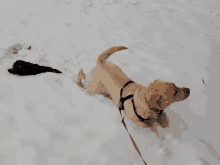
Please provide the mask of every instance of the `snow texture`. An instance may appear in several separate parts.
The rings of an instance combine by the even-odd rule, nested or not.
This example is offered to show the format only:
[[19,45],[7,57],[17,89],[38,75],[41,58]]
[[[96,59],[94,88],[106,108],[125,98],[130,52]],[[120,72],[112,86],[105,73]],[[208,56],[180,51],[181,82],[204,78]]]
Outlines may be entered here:
[[[35,1],[25,0],[0,0],[0,125],[1,129],[0,142],[0,165],[7,165],[105,165],[138,165],[144,163],[133,146],[128,134],[121,121],[121,117],[117,108],[112,102],[102,96],[93,94],[77,86],[75,82],[80,69],[87,73],[94,67],[99,54],[112,46],[119,45],[128,47],[129,49],[114,54],[109,60],[117,65],[131,78],[136,82],[146,86],[155,79],[159,79],[176,83],[177,86],[190,88],[191,92],[189,98],[181,102],[173,104],[165,110],[170,120],[170,128],[158,128],[160,137],[149,129],[136,126],[128,119],[125,120],[128,129],[138,146],[144,159],[148,165],[216,165],[220,163],[219,127],[220,123],[219,92],[219,80],[220,28],[220,2],[213,0],[119,0],[39,0]],[[22,60],[54,68],[60,70],[63,74],[45,73],[34,76],[21,77],[9,74],[7,71],[16,60]]]

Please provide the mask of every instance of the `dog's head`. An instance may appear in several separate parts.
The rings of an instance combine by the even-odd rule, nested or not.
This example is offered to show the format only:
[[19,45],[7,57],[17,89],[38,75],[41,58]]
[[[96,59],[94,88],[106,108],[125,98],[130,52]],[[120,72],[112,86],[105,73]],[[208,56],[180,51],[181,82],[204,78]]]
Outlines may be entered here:
[[154,82],[150,83],[148,87],[142,88],[140,88],[135,92],[134,97],[135,105],[137,108],[137,113],[143,117],[144,119],[157,118],[162,114],[165,108],[169,106],[173,103],[178,101],[182,101],[189,97],[190,92],[190,88],[181,88],[177,87],[174,83],[168,82],[167,81],[155,80]]
[[165,108],[169,106],[173,103],[178,101],[182,101],[189,97],[190,91],[190,89],[188,88],[181,88],[177,87],[174,83],[168,82],[166,81],[156,80],[150,84],[147,89],[146,94],[146,99],[148,106],[152,109],[164,110]]

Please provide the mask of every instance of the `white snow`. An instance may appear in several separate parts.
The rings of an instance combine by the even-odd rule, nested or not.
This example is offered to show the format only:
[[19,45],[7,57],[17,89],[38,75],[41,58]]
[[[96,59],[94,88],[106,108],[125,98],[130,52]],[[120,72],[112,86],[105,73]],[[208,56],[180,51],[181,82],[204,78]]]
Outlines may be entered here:
[[[195,1],[183,0],[179,1],[165,0],[63,0],[39,0],[35,1],[25,0],[0,0],[0,121],[1,125],[0,146],[0,165],[44,165],[64,164],[68,165],[127,164],[143,164],[142,159],[134,148],[129,136],[122,123],[117,107],[109,100],[102,96],[93,94],[77,86],[75,82],[80,68],[87,73],[95,66],[98,55],[112,46],[119,45],[126,46],[130,49],[116,53],[110,57],[109,61],[115,63],[130,77],[136,82],[146,86],[155,79],[159,79],[173,82],[180,87],[184,86],[191,89],[190,97],[183,102],[175,103],[165,110],[170,120],[171,127],[165,129],[158,127],[160,137],[158,137],[149,129],[136,126],[128,119],[125,120],[128,129],[138,146],[144,159],[148,165],[214,165],[220,163],[219,127],[220,123],[219,94],[219,80],[220,28],[220,2],[213,0]],[[61,70],[62,74],[47,73],[34,76],[21,77],[9,74],[7,71],[12,65],[18,59],[52,67]],[[16,54],[13,48],[16,44],[20,51]],[[27,49],[32,46],[31,50]]]

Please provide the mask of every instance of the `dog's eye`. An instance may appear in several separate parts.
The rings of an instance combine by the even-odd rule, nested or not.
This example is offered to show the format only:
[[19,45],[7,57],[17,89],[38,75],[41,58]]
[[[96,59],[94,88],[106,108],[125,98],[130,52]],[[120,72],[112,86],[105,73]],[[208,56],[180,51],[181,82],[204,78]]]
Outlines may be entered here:
[[174,96],[178,95],[177,94],[177,91],[175,91]]

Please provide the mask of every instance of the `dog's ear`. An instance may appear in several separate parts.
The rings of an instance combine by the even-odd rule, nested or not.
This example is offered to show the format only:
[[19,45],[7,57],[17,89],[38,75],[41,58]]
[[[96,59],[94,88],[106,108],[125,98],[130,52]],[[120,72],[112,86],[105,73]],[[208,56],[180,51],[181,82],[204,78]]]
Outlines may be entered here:
[[150,109],[154,109],[163,110],[162,105],[162,96],[157,92],[149,92],[148,99],[147,98],[147,103],[150,107]]
[[162,105],[162,96],[158,96],[160,97],[155,100],[157,100],[156,103],[160,108],[161,109],[163,109],[161,103]]
[[164,128],[171,126],[170,125],[169,119],[166,113],[163,111],[161,115],[158,117],[157,122]]
[[136,109],[139,115],[145,119],[148,119],[150,116],[150,111],[149,107],[146,102],[146,89],[144,87],[140,87],[135,91],[134,96],[134,101]]

